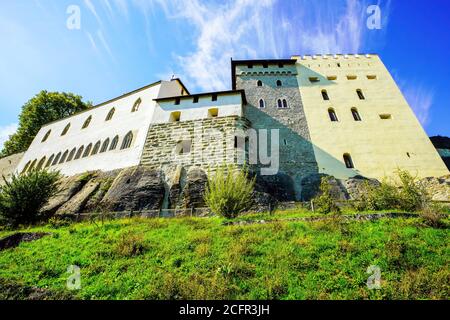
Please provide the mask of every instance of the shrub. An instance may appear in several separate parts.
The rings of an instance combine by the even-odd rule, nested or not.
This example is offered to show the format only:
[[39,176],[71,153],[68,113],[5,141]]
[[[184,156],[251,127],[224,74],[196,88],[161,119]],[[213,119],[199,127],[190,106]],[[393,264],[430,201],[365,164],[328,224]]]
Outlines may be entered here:
[[145,242],[142,236],[135,234],[131,232],[126,232],[128,233],[123,234],[120,238],[116,244],[113,249],[115,254],[121,257],[131,257],[143,254],[147,249]]
[[16,227],[20,224],[32,224],[40,221],[45,217],[40,211],[50,198],[59,192],[58,181],[60,177],[59,172],[51,172],[44,170],[33,170],[21,175],[13,175],[10,182],[3,177],[5,185],[0,188],[0,223],[10,226]]
[[441,212],[445,210],[440,206],[436,204],[427,204],[422,210],[420,214],[420,217],[423,223],[428,226],[434,228],[442,228],[446,226],[446,225],[443,220]]
[[246,167],[240,170],[232,165],[218,167],[214,175],[208,174],[208,183],[204,198],[207,206],[215,213],[227,218],[234,218],[251,207],[252,203],[252,198],[255,182],[255,178],[250,178]]
[[332,186],[330,182],[331,178],[329,177],[322,177],[320,187],[320,195],[314,198],[313,202],[318,212],[323,213],[331,213],[329,212],[339,213],[340,209],[336,202],[337,200],[335,196],[332,191]]
[[370,185],[368,182],[365,182],[360,198],[354,203],[354,208],[360,211],[367,210],[392,210],[397,209],[412,212],[419,211],[428,205],[430,200],[425,188],[418,183],[416,177],[414,177],[408,172],[401,169],[397,170],[398,182],[396,183],[390,182],[386,179],[377,186]]

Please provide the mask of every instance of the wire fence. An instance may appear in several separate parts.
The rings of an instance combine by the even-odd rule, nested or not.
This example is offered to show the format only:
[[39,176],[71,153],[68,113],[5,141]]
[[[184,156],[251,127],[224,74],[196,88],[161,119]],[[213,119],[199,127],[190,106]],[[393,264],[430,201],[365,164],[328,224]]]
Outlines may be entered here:
[[[167,209],[145,210],[134,211],[130,210],[111,212],[100,212],[80,213],[75,216],[67,216],[67,218],[73,219],[74,217],[77,221],[103,219],[117,219],[138,217],[143,218],[170,218],[193,217],[208,217],[217,216],[209,208],[205,207],[201,208],[185,208]],[[281,202],[274,204],[261,205],[255,208],[250,213],[260,213],[265,212],[273,214],[278,211],[301,209],[306,209],[314,212],[316,209],[314,201],[308,201],[306,202]],[[341,207],[352,207],[356,201],[347,200],[343,200],[336,203]],[[450,201],[433,201],[433,202],[442,204],[450,207]]]

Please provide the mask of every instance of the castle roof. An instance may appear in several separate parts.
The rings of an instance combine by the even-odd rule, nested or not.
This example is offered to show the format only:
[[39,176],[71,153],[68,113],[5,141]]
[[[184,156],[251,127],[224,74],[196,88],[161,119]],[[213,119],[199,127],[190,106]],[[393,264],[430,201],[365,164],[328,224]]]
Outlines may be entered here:
[[219,91],[203,93],[177,96],[158,98],[152,100],[159,102],[164,101],[168,101],[177,99],[184,100],[188,99],[192,99],[195,97],[211,96],[215,95],[219,96],[220,95],[239,94],[241,95],[243,104],[246,105],[247,103],[245,92],[244,90],[229,90],[225,91]]

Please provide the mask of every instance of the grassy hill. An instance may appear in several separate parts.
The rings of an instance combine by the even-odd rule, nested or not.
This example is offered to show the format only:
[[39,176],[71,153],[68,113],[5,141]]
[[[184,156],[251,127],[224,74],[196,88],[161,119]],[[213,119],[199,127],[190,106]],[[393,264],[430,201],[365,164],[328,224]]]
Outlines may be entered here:
[[[23,242],[16,248],[0,251],[0,298],[26,298],[21,292],[13,289],[35,287],[52,292],[52,298],[64,298],[69,294],[80,299],[449,299],[450,267],[449,233],[448,228],[435,229],[427,226],[418,218],[389,218],[372,221],[344,221],[339,218],[311,222],[301,221],[273,221],[261,224],[225,225],[222,218],[145,219],[130,219],[91,223],[85,222],[57,228],[49,226],[26,229],[27,232],[49,232],[52,234],[32,242]],[[78,265],[81,269],[81,289],[69,292],[66,287],[68,265]],[[381,289],[369,290],[365,284],[369,276],[366,272],[371,264],[381,268]],[[303,215],[280,213],[276,217],[280,219]],[[12,233],[3,231],[0,238]]]

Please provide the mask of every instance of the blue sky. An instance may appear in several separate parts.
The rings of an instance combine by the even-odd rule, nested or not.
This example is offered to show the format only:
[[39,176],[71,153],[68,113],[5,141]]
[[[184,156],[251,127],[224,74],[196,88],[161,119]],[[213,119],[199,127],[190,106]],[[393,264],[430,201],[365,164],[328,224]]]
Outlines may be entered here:
[[[182,79],[192,92],[230,89],[230,59],[265,58],[287,58],[296,54],[349,53],[379,53],[429,135],[440,134],[450,136],[450,94],[448,78],[450,74],[450,40],[450,2],[445,0],[426,1],[374,0],[233,0],[229,1],[175,0],[1,0],[0,5],[0,38],[2,42],[0,53],[0,147],[17,126],[17,117],[23,104],[41,90],[73,92],[96,104],[160,79],[169,79],[174,74]],[[369,30],[366,26],[368,5],[380,6],[382,22],[380,30]],[[68,17],[67,8],[71,5],[79,6],[81,12],[80,29],[70,30],[66,25]]]

